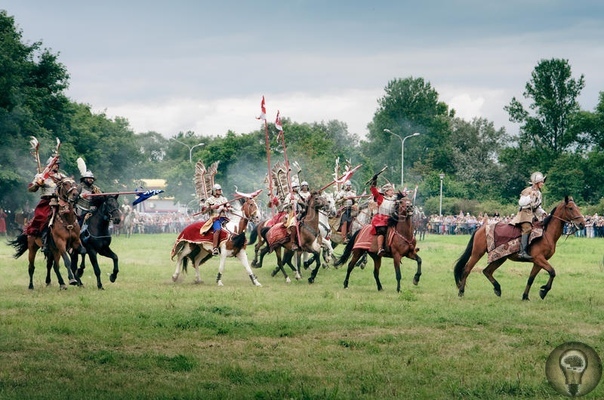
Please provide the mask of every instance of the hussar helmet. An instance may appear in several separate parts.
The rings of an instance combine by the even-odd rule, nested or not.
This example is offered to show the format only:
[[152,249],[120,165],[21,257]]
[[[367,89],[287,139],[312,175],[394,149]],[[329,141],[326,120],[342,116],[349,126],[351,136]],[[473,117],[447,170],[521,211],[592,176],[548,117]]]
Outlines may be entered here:
[[546,180],[546,176],[545,176],[540,172],[534,172],[531,176],[530,184],[535,184],[541,182],[545,182]]
[[222,190],[221,185],[217,184],[214,184],[212,189],[215,190]]
[[96,179],[94,175],[91,171],[87,171],[83,173],[80,179],[80,181],[82,181],[87,178],[92,178],[94,180]]

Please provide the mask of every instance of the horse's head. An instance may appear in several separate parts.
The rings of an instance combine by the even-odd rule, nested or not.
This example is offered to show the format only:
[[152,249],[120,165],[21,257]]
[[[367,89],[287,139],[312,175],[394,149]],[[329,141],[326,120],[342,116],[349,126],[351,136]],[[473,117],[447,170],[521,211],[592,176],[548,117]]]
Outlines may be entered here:
[[120,206],[117,200],[118,195],[107,195],[105,196],[95,196],[92,205],[96,205],[99,209],[99,213],[103,216],[103,218],[112,222],[117,225],[121,222],[122,218],[122,213],[120,209]]
[[414,206],[411,200],[405,197],[401,196],[397,199],[397,213],[399,217],[399,218],[403,218],[412,217],[414,212]]
[[312,208],[317,211],[326,207],[327,203],[326,199],[321,193],[317,191],[313,191],[309,199],[309,205],[308,203],[309,208]]
[[337,213],[337,210],[335,198],[333,194],[331,193],[325,193],[324,192],[323,197],[325,200],[325,204],[322,210],[326,212],[329,218],[335,217]]
[[558,209],[561,214],[556,216],[568,223],[572,224],[575,229],[579,230],[585,228],[586,222],[579,208],[574,201],[572,197],[566,196],[563,203],[558,206],[554,212],[554,215],[558,213]]
[[65,178],[57,183],[56,193],[58,197],[62,200],[73,204],[77,199],[78,195],[77,184],[72,178]]
[[244,198],[242,206],[242,211],[247,219],[255,224],[259,223],[260,217],[260,213],[259,208],[257,204],[254,199],[255,198],[249,197],[251,198]]

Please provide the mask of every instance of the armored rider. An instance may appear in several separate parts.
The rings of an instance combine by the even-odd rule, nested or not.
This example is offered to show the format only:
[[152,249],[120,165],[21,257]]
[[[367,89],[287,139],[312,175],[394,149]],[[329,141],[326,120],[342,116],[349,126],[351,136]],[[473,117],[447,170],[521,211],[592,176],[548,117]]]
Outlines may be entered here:
[[352,184],[350,180],[347,180],[344,184],[342,189],[337,194],[335,199],[337,208],[341,208],[340,233],[343,239],[343,243],[348,243],[348,229],[352,223],[352,213],[353,207],[356,203],[356,192],[352,188]]
[[521,247],[517,257],[521,259],[529,261],[533,259],[527,251],[529,239],[531,233],[533,221],[537,219],[541,220],[546,214],[541,206],[542,202],[542,195],[541,190],[545,183],[546,177],[540,172],[534,172],[531,176],[530,186],[524,189],[521,193],[518,203],[519,207],[519,211],[516,215],[509,223],[513,225],[519,225],[522,231],[521,242]]
[[87,170],[82,175],[80,179],[80,184],[78,184],[78,195],[75,207],[76,216],[77,216],[79,224],[83,234],[86,230],[85,220],[87,214],[95,211],[95,207],[91,205],[91,198],[86,196],[90,194],[98,194],[102,193],[101,189],[96,185],[94,183],[96,179],[94,175],[91,171]]
[[212,195],[205,202],[202,208],[202,213],[209,213],[212,222],[213,236],[213,246],[212,255],[219,255],[219,247],[220,235],[223,223],[228,221],[226,213],[231,208],[227,198],[223,196],[221,185],[215,183],[212,188]]
[[373,217],[371,223],[377,236],[377,246],[378,250],[377,255],[381,256],[385,253],[384,244],[387,231],[389,217],[394,211],[396,198],[394,194],[394,188],[392,184],[388,183],[382,186],[379,191],[377,187],[377,179],[378,175],[374,175],[372,179],[370,188],[373,198],[377,205],[377,212]]
[[25,228],[25,233],[29,236],[42,237],[43,247],[46,247],[46,243],[48,231],[48,224],[51,216],[52,210],[58,206],[56,191],[58,183],[67,176],[59,172],[60,165],[60,161],[57,155],[56,160],[55,157],[50,157],[47,161],[47,166],[51,166],[46,178],[43,173],[36,174],[33,180],[28,186],[28,192],[35,192],[40,191],[40,200],[34,210],[34,216]]

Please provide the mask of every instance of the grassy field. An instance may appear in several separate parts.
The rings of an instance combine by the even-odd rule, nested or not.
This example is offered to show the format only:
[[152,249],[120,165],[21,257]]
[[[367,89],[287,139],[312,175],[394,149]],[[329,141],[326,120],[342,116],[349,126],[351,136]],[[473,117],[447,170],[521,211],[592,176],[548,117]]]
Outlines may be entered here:
[[[225,287],[215,287],[218,259],[202,267],[203,284],[195,285],[193,270],[174,284],[171,279],[175,264],[168,257],[176,234],[115,237],[112,248],[120,255],[120,273],[116,283],[109,283],[110,259],[101,259],[105,291],[97,290],[90,264],[83,278],[86,287],[59,291],[54,274],[52,286],[46,288],[43,259],[38,255],[34,291],[29,291],[26,255],[14,261],[12,248],[0,243],[0,399],[463,399],[562,399],[550,386],[545,375],[545,363],[550,352],[562,342],[583,341],[604,357],[604,266],[604,239],[561,238],[552,261],[558,275],[546,300],[539,299],[538,289],[548,278],[542,271],[534,283],[530,302],[520,301],[529,271],[529,265],[506,262],[495,275],[503,287],[502,298],[494,296],[491,284],[479,272],[470,275],[464,298],[458,298],[451,267],[468,242],[469,236],[429,236],[420,244],[424,270],[419,286],[410,284],[416,263],[404,260],[402,293],[397,293],[392,264],[386,260],[380,274],[385,291],[376,291],[371,260],[366,269],[353,271],[349,289],[342,289],[345,269],[321,269],[313,286],[305,280],[286,284],[282,277],[270,277],[275,255],[267,256],[264,268],[254,270],[264,287],[253,287],[240,263],[230,258],[223,279]],[[604,399],[604,388],[601,384],[585,398]],[[477,271],[486,264],[482,259]]]

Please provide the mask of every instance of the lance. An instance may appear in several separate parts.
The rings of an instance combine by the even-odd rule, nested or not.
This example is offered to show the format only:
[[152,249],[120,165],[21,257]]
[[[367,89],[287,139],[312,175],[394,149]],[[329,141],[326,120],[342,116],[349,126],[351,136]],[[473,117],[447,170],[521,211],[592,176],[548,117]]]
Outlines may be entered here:
[[121,195],[136,194],[141,194],[145,192],[143,191],[129,191],[127,192],[113,192],[93,193],[84,193],[80,195],[84,198],[103,196]]
[[379,172],[374,175],[371,179],[366,182],[365,181],[365,185],[367,185],[371,183],[373,181],[374,177],[376,178],[385,171],[388,167],[389,166],[384,166]]
[[[233,202],[241,199],[242,198],[250,198],[252,199],[259,195],[262,191],[262,189],[259,189],[254,192],[247,194],[249,193],[244,193],[236,191],[236,196],[232,199],[222,203],[215,205],[211,206],[211,209],[216,209],[220,207]],[[206,213],[201,211],[196,213],[192,214],[192,216],[195,216]]]
[[345,181],[350,179],[353,175],[362,165],[363,164],[360,164],[355,167],[344,174],[339,180],[335,179],[331,182],[320,189],[319,188],[319,192],[321,192],[327,188],[335,183],[344,183]]

